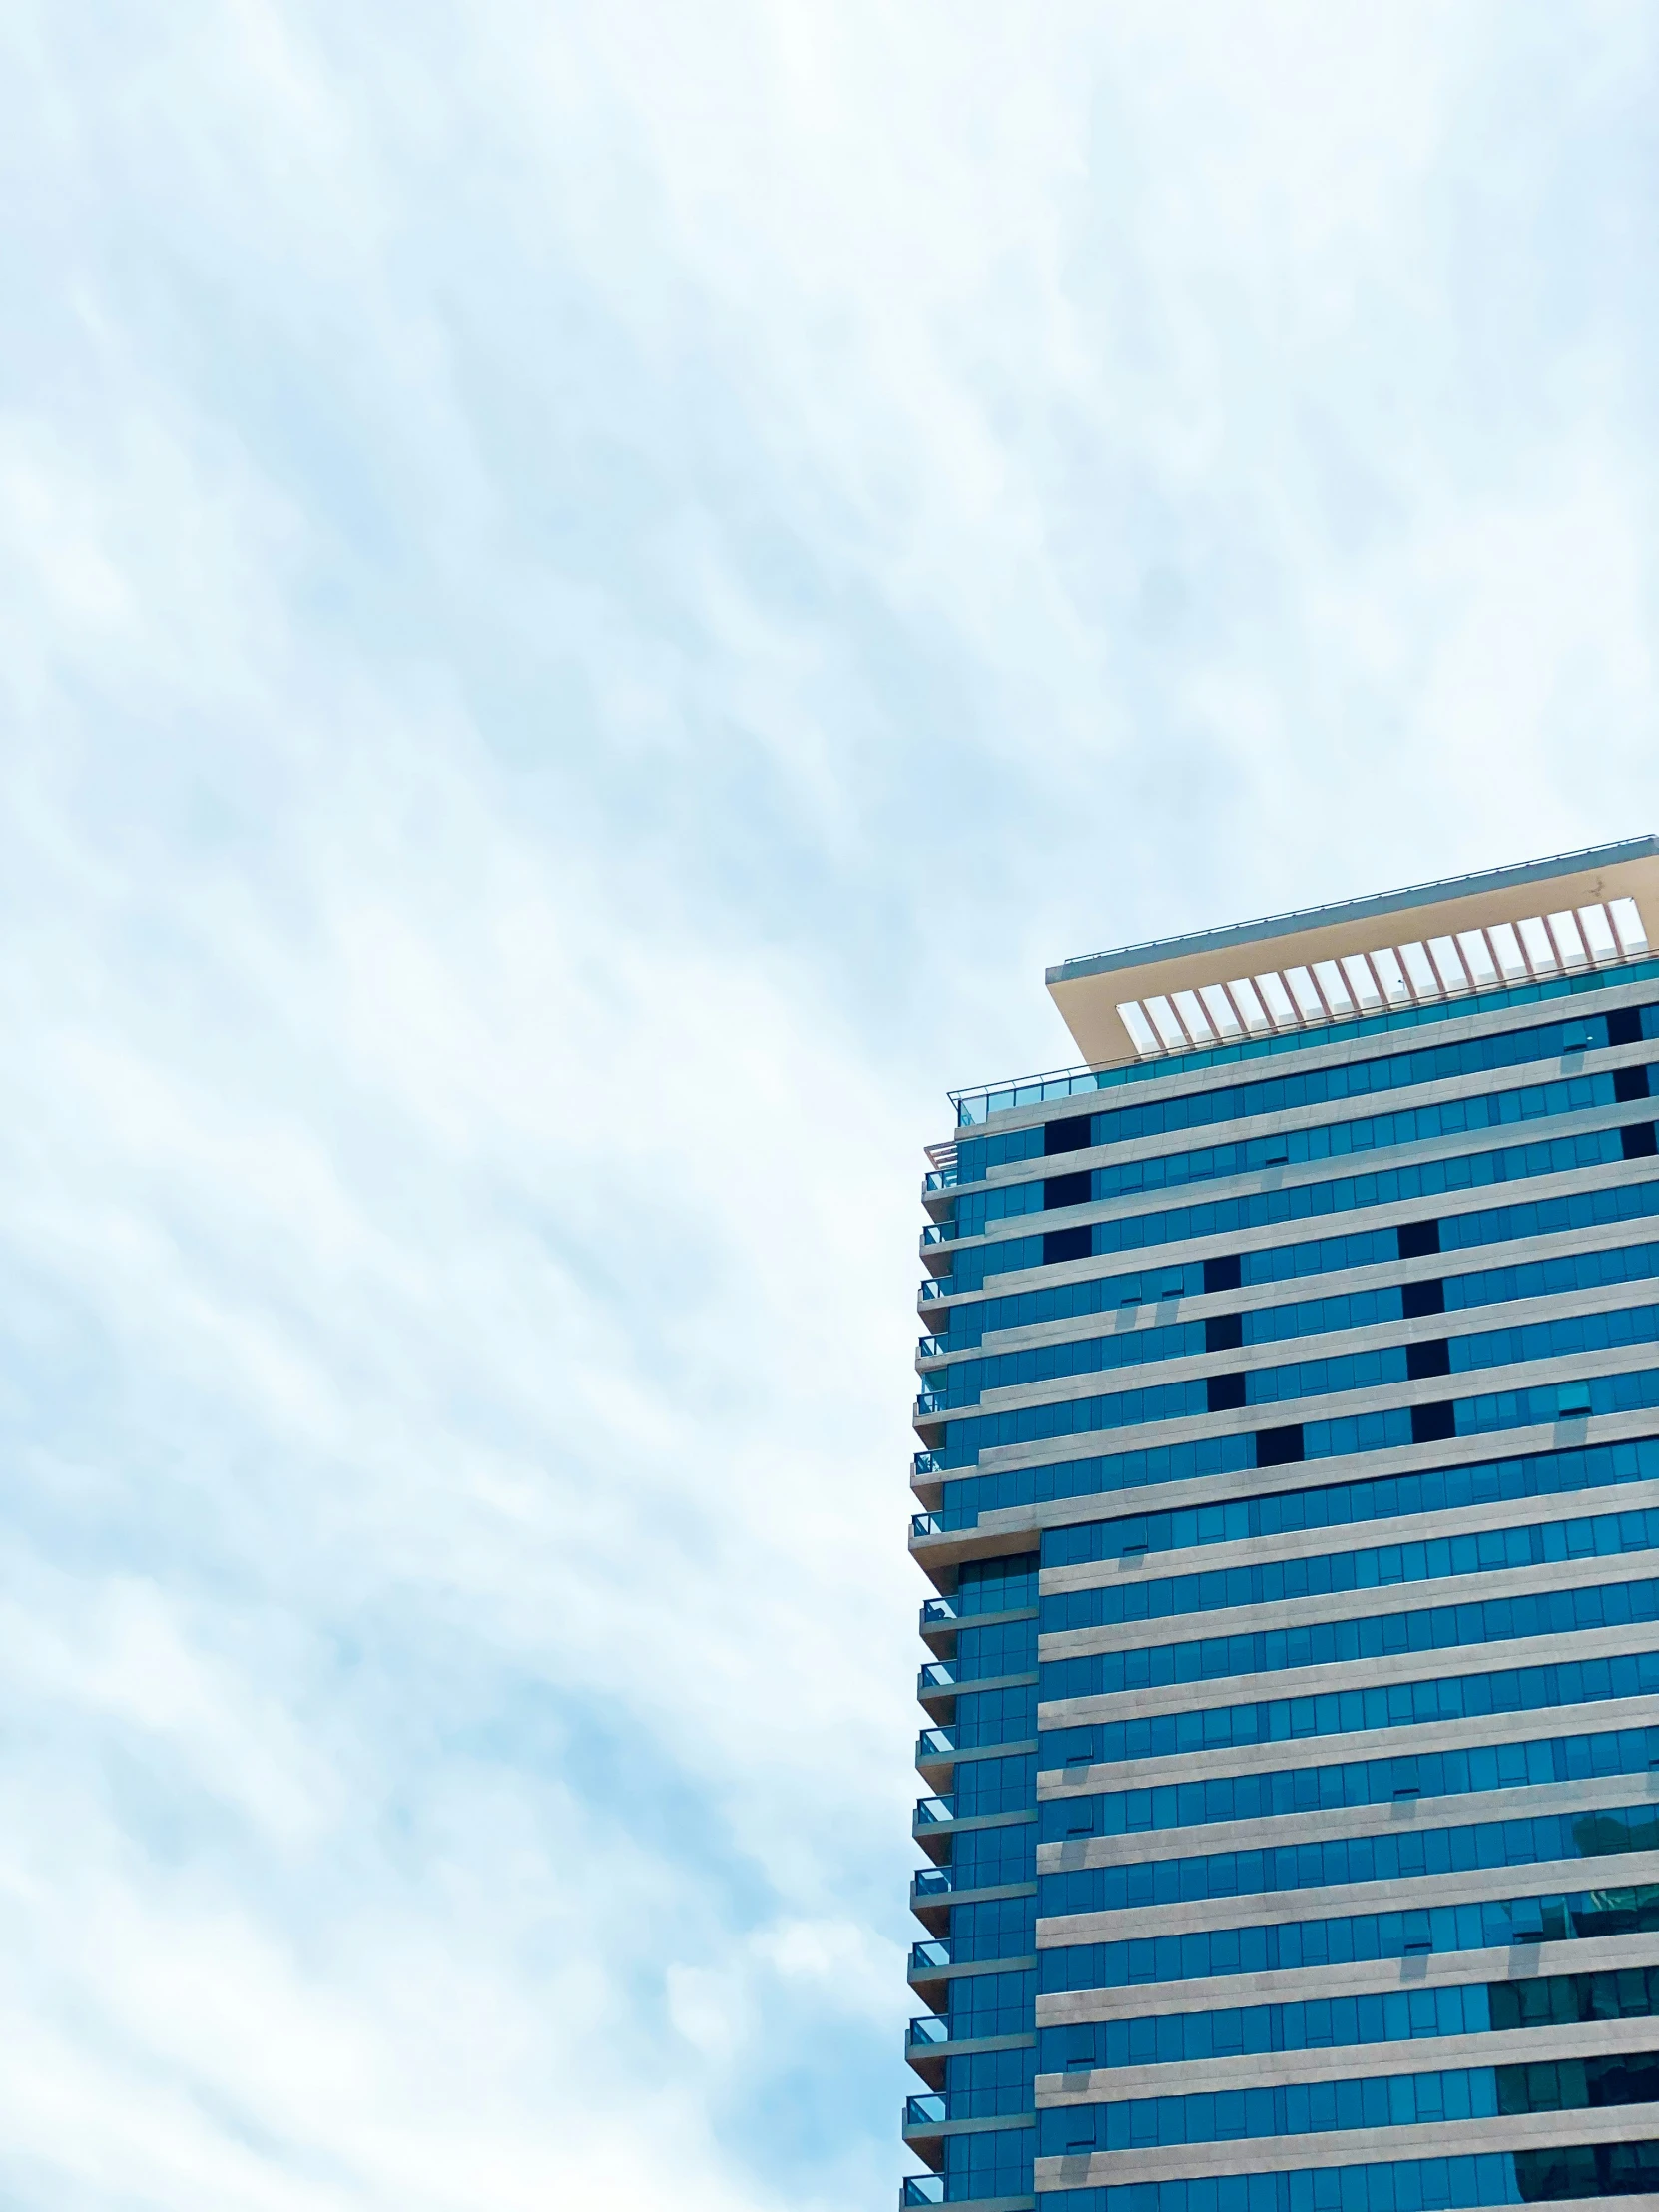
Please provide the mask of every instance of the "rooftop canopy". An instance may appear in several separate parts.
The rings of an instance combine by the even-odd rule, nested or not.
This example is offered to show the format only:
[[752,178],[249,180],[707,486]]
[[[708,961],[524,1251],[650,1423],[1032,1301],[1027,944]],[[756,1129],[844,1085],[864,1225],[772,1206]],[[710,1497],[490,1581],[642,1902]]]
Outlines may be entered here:
[[1496,985],[1571,973],[1643,956],[1659,937],[1659,837],[1647,837],[1071,960],[1047,971],[1049,991],[1086,1062],[1108,1067],[1250,1036],[1262,1036],[1449,998]]

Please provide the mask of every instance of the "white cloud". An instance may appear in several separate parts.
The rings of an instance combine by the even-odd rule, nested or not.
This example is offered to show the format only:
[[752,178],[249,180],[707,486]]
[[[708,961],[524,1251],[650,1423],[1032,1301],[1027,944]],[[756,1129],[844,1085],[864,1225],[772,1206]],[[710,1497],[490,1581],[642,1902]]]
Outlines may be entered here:
[[11,1107],[0,1175],[9,1522],[0,1634],[15,1695],[0,1748],[0,2183],[18,2206],[116,2208],[863,2205],[895,2175],[913,1582],[899,1553],[918,1143],[944,1131],[940,1084],[1069,1056],[1039,991],[1041,962],[1117,939],[1649,827],[1654,789],[1648,256],[1631,225],[1655,69],[1642,10],[1046,10],[475,6],[349,11],[198,2],[155,24],[62,5],[13,11],[0,163],[11,213],[0,393],[0,1064]]

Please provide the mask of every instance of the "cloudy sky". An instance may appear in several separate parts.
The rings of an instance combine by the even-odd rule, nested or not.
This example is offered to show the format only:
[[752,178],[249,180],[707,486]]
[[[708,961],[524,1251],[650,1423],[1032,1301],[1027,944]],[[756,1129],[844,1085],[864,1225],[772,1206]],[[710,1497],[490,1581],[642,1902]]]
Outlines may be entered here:
[[916,1581],[902,1553],[920,1146],[949,1129],[945,1086],[1070,1059],[1041,969],[1100,946],[1659,828],[1655,602],[1659,30],[1652,8],[1540,0],[1049,5],[665,0],[8,0],[0,9],[0,2199],[23,2212],[861,2212],[894,2196]]

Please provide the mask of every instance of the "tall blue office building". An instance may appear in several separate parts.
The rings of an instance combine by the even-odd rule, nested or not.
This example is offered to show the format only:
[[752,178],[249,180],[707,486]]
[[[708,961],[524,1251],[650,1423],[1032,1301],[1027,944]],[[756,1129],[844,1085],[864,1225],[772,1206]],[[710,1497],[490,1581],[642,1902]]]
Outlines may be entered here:
[[922,1605],[911,2067],[903,2133],[920,2166],[900,2200],[1009,2212],[1391,2212],[1659,2194],[1659,839],[1648,839],[1065,963],[1047,978],[1085,1066],[957,1095],[955,1133],[929,1151],[911,1548],[937,1593]]

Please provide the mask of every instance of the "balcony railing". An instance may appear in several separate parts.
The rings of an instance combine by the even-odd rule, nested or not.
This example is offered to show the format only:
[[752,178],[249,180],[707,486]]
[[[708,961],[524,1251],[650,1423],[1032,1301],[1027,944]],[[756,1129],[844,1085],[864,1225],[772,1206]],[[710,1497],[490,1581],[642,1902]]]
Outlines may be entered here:
[[950,1894],[953,1889],[953,1871],[949,1866],[939,1867],[928,1866],[913,1871],[911,1889],[912,1897],[936,1897]]
[[949,2027],[947,2019],[935,2014],[926,2014],[910,2019],[906,2033],[906,2050],[919,2050],[949,2041]]
[[958,1617],[953,1600],[948,1597],[935,1597],[924,1601],[920,1609],[919,1624],[923,1633],[944,1626],[956,1624]]
[[902,2212],[916,2206],[937,2207],[949,2202],[960,2202],[965,2212],[970,2205],[990,2203],[1031,2208],[1042,2201],[1029,2193],[988,2199],[978,2195],[968,2199],[946,2198],[944,2177],[934,2174],[923,2174],[906,2178],[900,2185],[899,2204]]
[[957,1678],[954,1668],[949,1662],[931,1661],[924,1664],[917,1673],[917,1696],[922,1697],[954,1689],[957,1683]]
[[919,1290],[918,1303],[925,1303],[950,1296],[953,1292],[953,1277],[949,1276],[923,1278]]
[[953,1731],[942,1728],[934,1727],[920,1731],[917,1738],[915,1757],[916,1764],[934,1764],[942,1760],[953,1759],[957,1747]]
[[935,2127],[942,2124],[947,2116],[945,2098],[939,2094],[918,2093],[910,2096],[905,2101],[902,2124],[906,2132]]
[[947,1409],[948,1399],[945,1392],[925,1390],[918,1394],[914,1402],[913,1419],[922,1419],[941,1414]]
[[947,1967],[951,1964],[951,1953],[948,1941],[938,1938],[914,1941],[910,1947],[908,1970],[913,1975],[931,1969]]
[[941,1357],[948,1353],[949,1347],[948,1339],[937,1335],[924,1335],[918,1340],[917,1355],[918,1361]]
[[944,1472],[943,1459],[933,1452],[923,1450],[914,1454],[912,1458],[912,1472],[915,1477]]
[[954,1219],[938,1222],[928,1222],[921,1231],[920,1246],[926,1248],[957,1240],[958,1228]]
[[954,1164],[943,1169],[931,1171],[925,1176],[922,1188],[923,1196],[957,1187],[958,1181],[958,1169]]
[[944,1522],[935,1515],[927,1513],[918,1513],[911,1516],[910,1529],[912,1538],[924,1538],[946,1533]]
[[954,1817],[953,1803],[952,1799],[936,1796],[927,1796],[917,1800],[913,1815],[913,1830],[952,1821]]

